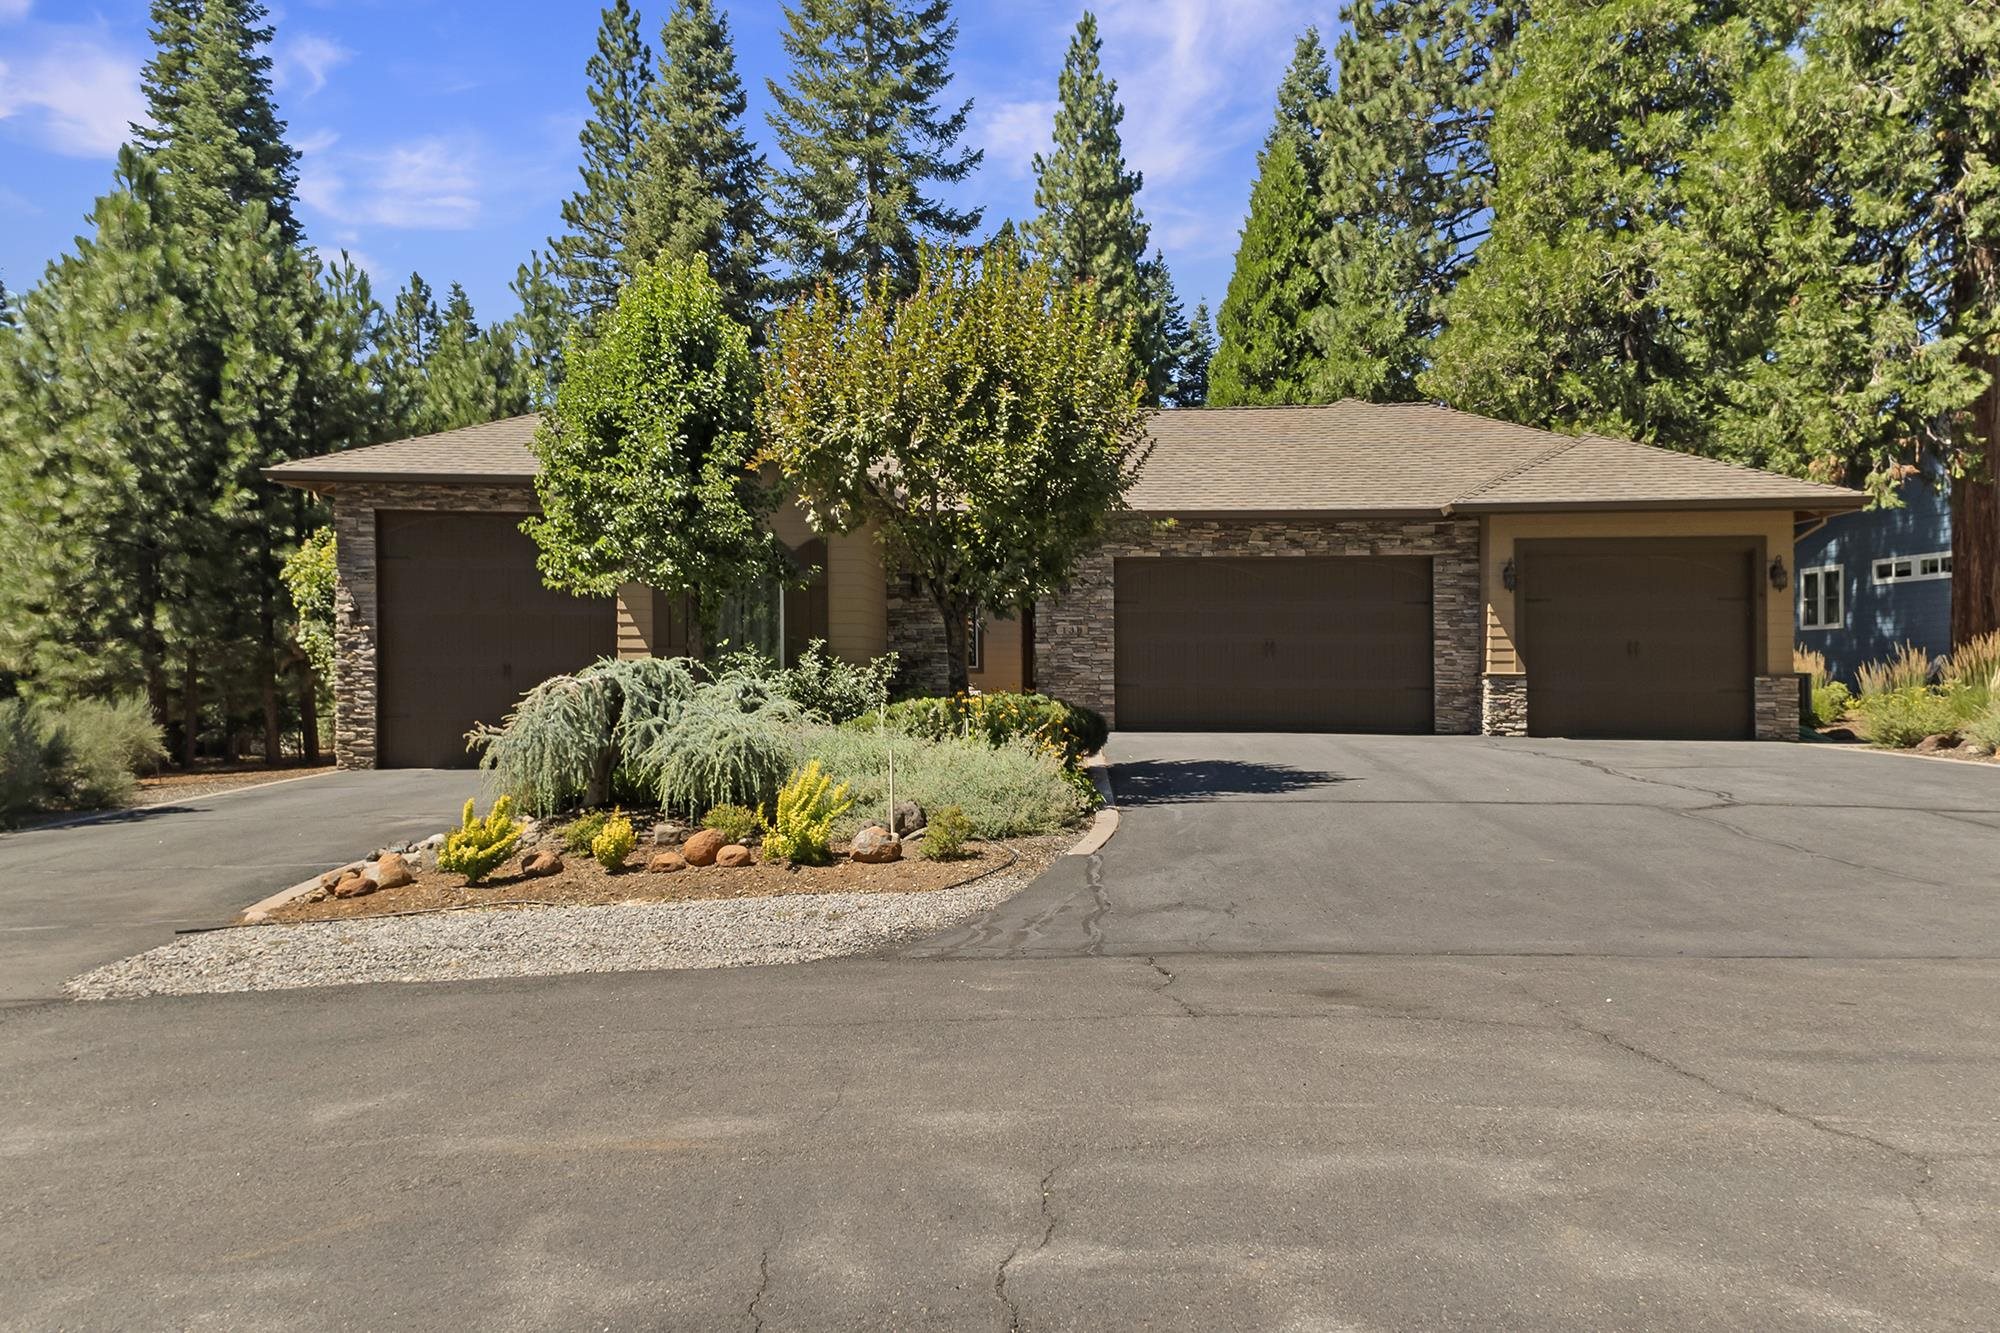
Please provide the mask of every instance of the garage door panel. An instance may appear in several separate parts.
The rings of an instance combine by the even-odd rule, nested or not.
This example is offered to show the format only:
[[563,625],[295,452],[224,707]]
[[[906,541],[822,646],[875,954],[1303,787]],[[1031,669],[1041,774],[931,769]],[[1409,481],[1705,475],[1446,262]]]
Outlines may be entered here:
[[1165,557],[1120,559],[1115,566],[1117,710],[1121,727],[1429,731],[1432,717],[1430,571],[1428,558],[1321,557]]
[[1640,540],[1592,545],[1524,543],[1518,557],[1523,649],[1528,679],[1528,724],[1531,734],[1574,737],[1743,738],[1752,734],[1756,550],[1750,543],[1696,539],[1682,542]]
[[378,607],[378,761],[385,767],[465,766],[471,762],[462,737],[477,723],[499,723],[523,692],[553,675],[570,672],[616,651],[616,621],[611,599],[573,597],[545,587],[535,565],[536,547],[519,529],[522,514],[384,511],[377,513]]

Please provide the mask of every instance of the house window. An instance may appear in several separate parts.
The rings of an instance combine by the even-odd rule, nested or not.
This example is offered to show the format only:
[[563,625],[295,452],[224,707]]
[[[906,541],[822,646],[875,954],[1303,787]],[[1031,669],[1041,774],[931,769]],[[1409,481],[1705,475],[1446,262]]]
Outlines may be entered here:
[[1831,565],[1800,571],[1798,580],[1800,591],[1799,624],[1802,629],[1825,629],[1842,627],[1844,620],[1842,566]]
[[1873,561],[1873,582],[1878,585],[1893,583],[1951,578],[1952,569],[1952,553],[1945,551],[1906,557],[1892,557]]
[[967,668],[969,672],[983,672],[984,638],[984,626],[983,617],[975,615],[970,621],[967,643]]

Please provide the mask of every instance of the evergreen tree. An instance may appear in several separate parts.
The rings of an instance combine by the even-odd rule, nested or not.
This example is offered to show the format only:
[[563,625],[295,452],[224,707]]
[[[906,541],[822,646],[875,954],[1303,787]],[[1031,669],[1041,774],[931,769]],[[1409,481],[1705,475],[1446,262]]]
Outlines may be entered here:
[[262,0],[153,0],[152,12],[155,52],[141,74],[150,122],[133,129],[181,201],[175,208],[188,225],[224,226],[227,215],[247,202],[260,201],[279,226],[285,245],[296,245],[302,236],[294,214],[298,155],[284,139],[285,126],[272,101],[268,47],[273,35]]
[[529,403],[537,408],[549,404],[561,379],[565,341],[571,324],[560,286],[556,283],[552,268],[542,254],[534,252],[527,263],[520,266],[510,289],[521,306],[508,332]]
[[877,274],[888,274],[893,293],[907,292],[915,282],[922,243],[956,244],[971,236],[979,226],[982,210],[957,211],[938,199],[935,188],[964,181],[983,159],[982,151],[957,149],[971,107],[969,100],[950,111],[936,105],[950,83],[949,58],[958,33],[948,0],[795,0],[787,5],[783,44],[793,66],[786,85],[767,82],[777,108],[768,118],[789,165],[776,176],[775,250],[791,267],[787,287],[797,293],[822,280],[855,295]]
[[583,149],[581,188],[562,205],[561,214],[566,233],[550,242],[554,266],[573,315],[587,329],[594,319],[615,305],[619,291],[634,273],[634,257],[629,253],[645,145],[648,91],[653,82],[652,56],[639,31],[639,19],[628,0],[617,0],[602,11],[596,51],[586,65],[592,113],[578,136]]
[[1791,0],[1545,0],[1517,44],[1519,64],[1492,131],[1493,156],[1500,166],[1490,235],[1475,267],[1452,297],[1449,326],[1435,345],[1435,364],[1421,381],[1429,393],[1463,408],[1533,424],[1565,426],[1698,449],[1707,442],[1715,387],[1661,279],[1685,213],[1684,171],[1752,75],[1770,60],[1783,58],[1798,34]]
[[1345,31],[1337,44],[1338,88],[1319,107],[1319,206],[1327,232],[1317,245],[1325,291],[1311,327],[1322,358],[1314,397],[1322,401],[1349,396],[1378,402],[1418,397],[1417,382],[1442,323],[1445,301],[1465,272],[1483,233],[1495,174],[1486,143],[1496,98],[1514,61],[1509,52],[1524,6],[1520,0],[1349,0],[1340,13]]
[[1029,238],[1038,257],[1047,261],[1059,282],[1094,284],[1101,315],[1117,324],[1133,324],[1135,351],[1144,357],[1147,325],[1154,324],[1140,272],[1150,235],[1136,202],[1143,176],[1125,165],[1120,128],[1124,113],[1114,82],[1101,70],[1101,40],[1094,15],[1086,10],[1072,38],[1059,79],[1052,151],[1034,156],[1036,218],[1028,225]]
[[1322,391],[1320,357],[1309,323],[1327,304],[1318,253],[1327,231],[1319,203],[1323,160],[1313,116],[1331,96],[1331,77],[1316,29],[1309,29],[1297,41],[1293,60],[1277,92],[1277,119],[1262,148],[1234,270],[1218,319],[1220,342],[1213,369],[1213,400],[1217,405],[1310,402]]
[[1135,351],[1138,372],[1144,383],[1144,403],[1154,407],[1170,401],[1180,377],[1189,334],[1186,316],[1162,253],[1156,250],[1150,259],[1143,261],[1139,268],[1140,312],[1136,328]]
[[721,288],[733,319],[753,324],[768,283],[762,267],[770,242],[770,219],[764,194],[765,161],[751,143],[742,122],[748,102],[738,75],[727,19],[710,0],[678,0],[662,29],[659,78],[647,91],[647,119],[630,246],[646,260],[703,258]]
[[1171,402],[1174,407],[1198,407],[1207,405],[1210,392],[1211,364],[1216,352],[1216,338],[1206,301],[1199,302],[1182,347]]
[[379,441],[421,434],[428,416],[424,370],[440,340],[440,315],[431,289],[419,273],[412,273],[406,286],[398,292],[382,319],[367,361],[379,404],[378,428],[370,434]]

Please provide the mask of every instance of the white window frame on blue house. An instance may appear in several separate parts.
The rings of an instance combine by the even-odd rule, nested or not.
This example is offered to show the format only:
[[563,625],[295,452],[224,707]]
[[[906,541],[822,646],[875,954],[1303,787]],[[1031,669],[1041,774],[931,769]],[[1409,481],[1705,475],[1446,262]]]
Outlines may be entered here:
[[1909,556],[1881,558],[1871,562],[1873,582],[1877,586],[1895,583],[1949,579],[1952,575],[1951,552],[1947,550]]
[[[1838,563],[1798,570],[1797,582],[1800,592],[1798,607],[1798,625],[1801,630],[1832,630],[1844,628],[1846,607],[1843,566]],[[1830,620],[1820,620],[1826,609],[1826,594],[1829,587],[1833,593],[1836,616]]]

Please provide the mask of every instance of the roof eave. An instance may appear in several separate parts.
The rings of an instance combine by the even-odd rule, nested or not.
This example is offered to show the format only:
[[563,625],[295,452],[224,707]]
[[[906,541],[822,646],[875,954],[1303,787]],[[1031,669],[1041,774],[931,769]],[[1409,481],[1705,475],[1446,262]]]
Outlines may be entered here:
[[536,480],[532,475],[481,473],[426,473],[392,470],[348,470],[307,471],[281,466],[264,469],[262,475],[270,481],[316,492],[328,491],[339,485],[353,483],[379,483],[425,485],[483,485],[531,488]]
[[1436,505],[1392,507],[1193,508],[1187,507],[1150,507],[1135,505],[1128,511],[1148,518],[1178,518],[1218,520],[1309,518],[1330,519],[1406,518],[1438,518],[1443,511]]
[[1445,512],[1463,514],[1490,514],[1588,511],[1611,512],[1694,510],[1775,510],[1792,511],[1809,510],[1834,512],[1861,509],[1869,502],[1867,495],[1856,493],[1851,496],[1734,497],[1654,499],[1607,499],[1508,501],[1474,501],[1447,506]]

